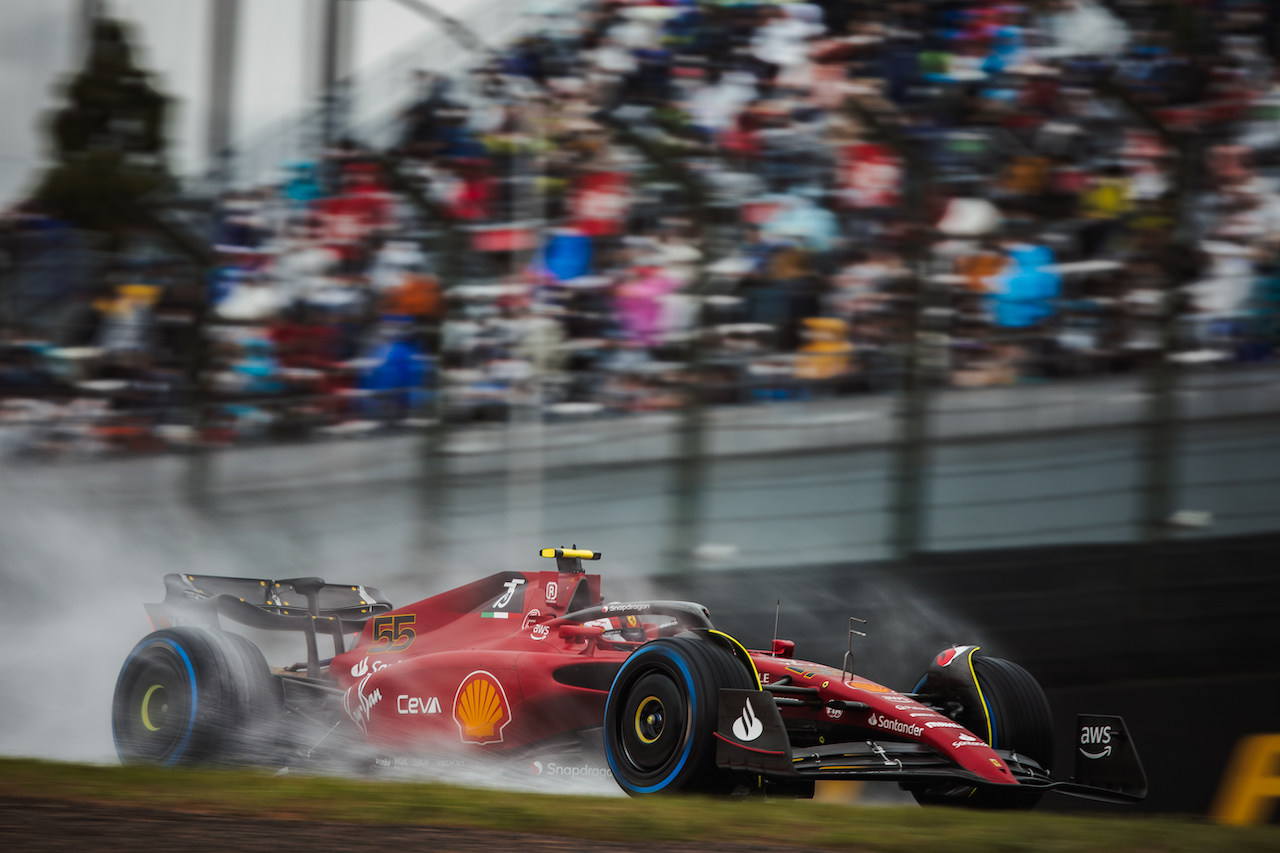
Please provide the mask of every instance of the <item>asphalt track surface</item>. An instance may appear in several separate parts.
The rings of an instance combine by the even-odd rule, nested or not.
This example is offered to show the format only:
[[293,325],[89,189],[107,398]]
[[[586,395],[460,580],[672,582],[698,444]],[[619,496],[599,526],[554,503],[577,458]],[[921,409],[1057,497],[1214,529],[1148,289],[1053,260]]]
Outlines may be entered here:
[[[646,842],[631,844],[594,839],[547,836],[484,829],[310,822],[293,820],[272,820],[172,812],[162,810],[40,800],[0,799],[0,849],[14,853],[51,853],[92,850],[96,853],[133,853],[142,849],[152,853],[309,853],[370,848],[439,853],[489,853],[506,850],[535,853],[587,848],[595,853],[673,853],[690,850],[690,845]],[[703,853],[761,853],[768,850],[785,850],[800,853],[804,848],[732,844],[718,845],[699,842],[696,847]]]

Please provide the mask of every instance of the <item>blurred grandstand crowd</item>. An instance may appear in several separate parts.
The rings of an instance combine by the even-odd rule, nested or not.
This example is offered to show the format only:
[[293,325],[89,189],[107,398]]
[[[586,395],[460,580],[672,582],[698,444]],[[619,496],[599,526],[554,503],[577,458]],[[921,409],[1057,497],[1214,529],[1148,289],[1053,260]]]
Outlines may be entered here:
[[716,405],[863,393],[898,388],[914,342],[923,345],[922,368],[933,386],[979,387],[1139,370],[1155,358],[1193,366],[1273,359],[1280,332],[1280,95],[1273,90],[1272,6],[1246,0],[985,2],[627,3],[597,0],[572,11],[539,15],[529,34],[454,78],[418,73],[393,145],[371,146],[353,132],[265,185],[223,191],[208,226],[217,261],[198,270],[144,240],[102,262],[91,238],[32,205],[18,205],[3,218],[0,363],[0,449],[87,452],[393,429],[442,415],[452,421],[505,420],[521,405],[556,420],[676,408],[691,392]]

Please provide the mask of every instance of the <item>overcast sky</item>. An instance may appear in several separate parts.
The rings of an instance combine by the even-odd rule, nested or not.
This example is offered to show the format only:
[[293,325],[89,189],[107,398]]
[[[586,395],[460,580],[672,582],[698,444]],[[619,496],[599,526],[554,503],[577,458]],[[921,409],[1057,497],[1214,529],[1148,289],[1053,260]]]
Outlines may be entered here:
[[[45,162],[46,146],[41,123],[61,102],[60,87],[80,59],[75,55],[81,0],[0,0],[0,101],[6,116],[0,123],[0,207],[6,206],[31,188]],[[324,0],[241,0],[234,139],[251,138],[264,127],[306,110],[312,95],[318,59],[319,16]],[[209,0],[106,0],[111,13],[133,24],[138,62],[154,73],[157,86],[175,100],[170,126],[172,166],[182,174],[203,169],[207,93]],[[379,61],[422,42],[435,30],[428,21],[391,0],[347,0],[355,5],[355,61],[356,69],[377,67]],[[431,0],[437,8],[465,18],[467,7],[492,0]],[[513,15],[524,7],[524,0],[508,0]]]

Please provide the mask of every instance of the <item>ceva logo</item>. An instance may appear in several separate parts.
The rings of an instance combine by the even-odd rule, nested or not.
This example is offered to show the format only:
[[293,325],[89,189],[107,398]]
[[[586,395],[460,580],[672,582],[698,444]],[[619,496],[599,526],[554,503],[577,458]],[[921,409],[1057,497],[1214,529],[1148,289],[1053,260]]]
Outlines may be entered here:
[[732,730],[735,737],[741,741],[748,742],[756,740],[763,733],[763,724],[755,714],[749,700],[745,700],[743,714],[733,722]]

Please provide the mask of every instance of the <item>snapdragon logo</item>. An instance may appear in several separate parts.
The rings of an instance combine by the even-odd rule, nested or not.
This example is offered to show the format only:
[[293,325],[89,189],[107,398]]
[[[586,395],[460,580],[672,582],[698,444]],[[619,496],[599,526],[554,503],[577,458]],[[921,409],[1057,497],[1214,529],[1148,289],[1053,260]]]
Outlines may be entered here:
[[583,778],[613,778],[613,774],[609,768],[596,767],[587,765],[565,765],[552,762],[533,761],[530,769],[531,775],[538,776],[572,777]]
[[608,613],[613,612],[640,611],[649,610],[652,606],[647,603],[623,604],[613,604],[603,605],[600,612]]
[[924,731],[922,727],[913,723],[907,723],[881,715],[872,712],[867,722],[869,726],[913,737],[919,737]]

